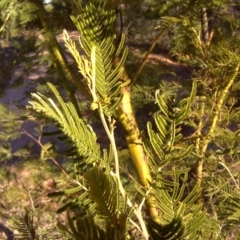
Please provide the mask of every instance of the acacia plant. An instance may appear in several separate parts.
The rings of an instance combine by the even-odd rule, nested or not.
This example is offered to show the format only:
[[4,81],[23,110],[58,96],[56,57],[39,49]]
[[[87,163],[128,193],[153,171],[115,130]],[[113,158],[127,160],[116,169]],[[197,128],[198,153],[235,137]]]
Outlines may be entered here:
[[[44,36],[54,60],[54,65],[61,77],[65,88],[69,93],[70,102],[66,102],[51,82],[48,86],[54,94],[54,98],[49,98],[40,93],[33,93],[29,109],[43,119],[53,120],[65,136],[66,143],[71,145],[68,155],[73,163],[69,172],[65,171],[67,177],[60,191],[49,194],[50,197],[61,196],[62,205],[58,212],[67,211],[67,222],[58,222],[59,229],[73,239],[219,239],[225,239],[224,230],[231,231],[236,223],[239,224],[239,197],[237,178],[224,163],[225,158],[237,159],[239,138],[237,116],[234,106],[237,102],[239,70],[238,24],[229,20],[229,16],[216,18],[216,22],[212,26],[212,17],[217,10],[224,12],[223,1],[216,3],[185,1],[182,7],[173,11],[186,16],[178,18],[172,17],[161,18],[160,30],[140,66],[131,79],[127,73],[126,62],[128,55],[124,34],[117,27],[118,1],[92,0],[86,3],[79,1],[68,1],[75,7],[71,19],[79,34],[79,41],[75,42],[65,29],[63,35],[67,50],[71,53],[80,73],[79,75],[70,68],[59,44],[47,19],[48,15],[41,1],[29,0],[32,11],[36,13],[43,28]],[[147,124],[147,138],[143,139],[133,109],[132,91],[151,51],[159,39],[171,27],[173,37],[170,46],[172,55],[191,70],[191,79],[184,81],[184,88],[175,82],[161,84],[155,93],[154,100],[159,109],[153,115],[153,121]],[[91,102],[91,110],[98,114],[110,143],[108,149],[102,149],[91,125],[83,119],[68,81],[72,82],[74,87],[87,96]],[[129,155],[126,165],[116,146],[115,136],[116,122],[120,122],[123,127]],[[196,181],[192,181],[188,175],[189,169],[195,167]],[[186,136],[182,129],[186,125],[191,127],[192,135]],[[173,5],[169,5],[165,2],[165,8],[159,12],[171,12]],[[26,218],[31,231],[33,222],[27,213]],[[218,29],[219,23],[225,23],[224,34]],[[129,170],[130,161],[134,164],[136,175]],[[219,178],[213,178],[211,174],[212,168]],[[199,201],[202,197],[208,198],[209,202]],[[208,224],[204,221],[207,213],[209,218]],[[220,164],[224,167],[220,171],[216,168]],[[151,15],[151,10],[142,14]],[[204,162],[209,169],[204,171]],[[233,131],[232,126],[238,130]]]
[[[168,173],[172,180],[166,180],[163,176],[162,169],[171,162],[179,160],[185,157],[191,152],[192,146],[184,150],[176,148],[174,143],[182,138],[179,126],[188,114],[196,92],[196,85],[194,84],[189,97],[178,102],[173,101],[175,93],[164,94],[160,91],[156,93],[156,100],[161,110],[155,117],[155,121],[158,131],[154,131],[149,122],[148,129],[151,147],[146,147],[143,141],[135,119],[131,104],[131,79],[127,76],[124,66],[127,55],[127,49],[124,44],[125,38],[123,34],[117,39],[115,28],[116,16],[113,8],[104,1],[92,1],[84,6],[78,5],[80,12],[78,17],[71,17],[80,34],[79,42],[86,55],[81,55],[75,44],[65,30],[64,35],[66,46],[73,56],[81,73],[84,77],[84,84],[92,99],[91,109],[98,112],[104,128],[110,141],[109,150],[101,151],[92,128],[81,119],[72,103],[65,103],[53,85],[48,84],[56,97],[55,101],[45,97],[39,93],[33,95],[34,100],[30,102],[32,109],[44,116],[55,120],[65,135],[69,137],[74,148],[72,153],[76,160],[74,165],[75,173],[72,189],[66,189],[63,193],[74,192],[79,196],[70,201],[64,209],[75,202],[85,213],[84,218],[78,218],[76,226],[68,212],[68,227],[58,223],[61,229],[68,232],[76,238],[92,233],[91,239],[101,239],[104,235],[109,239],[124,239],[131,228],[135,227],[140,235],[147,239],[149,235],[154,239],[161,237],[165,239],[176,239],[188,236],[196,237],[196,233],[205,216],[201,209],[201,204],[192,205],[201,192],[198,184],[185,196],[184,191],[185,185],[179,188],[174,182],[182,175],[187,178],[187,169],[173,170]],[[120,121],[124,128],[130,156],[136,168],[137,176],[134,187],[139,194],[139,201],[133,202],[133,196],[124,188],[120,172],[121,160],[118,155],[114,134],[116,120]],[[164,19],[169,25],[176,19]],[[173,189],[172,194],[167,190],[168,186]],[[150,154],[153,150],[156,154]],[[100,226],[105,226],[103,230]]]

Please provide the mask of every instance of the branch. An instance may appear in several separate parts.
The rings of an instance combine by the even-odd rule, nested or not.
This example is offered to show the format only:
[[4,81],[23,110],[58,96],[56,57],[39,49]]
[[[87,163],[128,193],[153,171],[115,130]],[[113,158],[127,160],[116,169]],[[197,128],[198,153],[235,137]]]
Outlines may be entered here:
[[6,25],[11,16],[15,10],[17,5],[17,3],[14,8],[10,11],[9,12],[6,17],[3,24],[0,29],[0,34],[2,32]]
[[[206,135],[206,139],[204,140],[203,141],[202,145],[201,152],[203,155],[205,154],[210,141],[211,137],[214,132],[217,125],[218,119],[220,113],[226,96],[230,88],[233,84],[239,72],[240,64],[240,63],[238,63],[234,71],[233,75],[229,80],[218,98],[219,99],[216,105],[214,114],[213,115],[213,119],[208,131]],[[197,163],[196,168],[196,172],[197,182],[199,182],[200,183],[202,179],[203,163],[203,158],[201,158]]]
[[[65,170],[57,161],[57,160],[52,157],[48,158],[58,167],[65,176],[67,176],[68,179],[71,179]],[[42,148],[43,148],[43,146],[41,142],[25,130],[23,130],[23,134],[27,135],[29,137],[34,141]],[[50,153],[47,151],[46,151],[46,152]]]
[[136,73],[133,78],[130,85],[132,86],[134,84],[142,70],[145,64],[146,63],[149,56],[155,46],[160,38],[162,37],[169,28],[172,25],[168,26],[167,26],[162,29],[162,30],[156,37],[152,43],[152,44],[149,49],[145,55],[145,57],[144,57],[140,66],[136,72]]

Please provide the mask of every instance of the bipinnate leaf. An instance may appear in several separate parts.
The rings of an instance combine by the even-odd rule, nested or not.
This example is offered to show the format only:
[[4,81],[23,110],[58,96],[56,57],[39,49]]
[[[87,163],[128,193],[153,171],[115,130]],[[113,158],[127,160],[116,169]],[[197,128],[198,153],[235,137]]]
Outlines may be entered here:
[[85,173],[84,176],[89,186],[89,196],[93,202],[97,204],[96,208],[97,212],[101,217],[110,219],[114,217],[118,208],[119,201],[118,196],[119,194],[118,187],[115,181],[111,175],[107,175],[102,169],[95,167]]
[[147,225],[148,231],[150,235],[150,239],[155,240],[176,240],[181,239],[182,235],[183,236],[185,229],[185,225],[183,221],[183,219],[181,215],[177,215],[179,216],[175,216],[172,221],[168,224],[164,225],[162,225],[150,219],[147,221],[148,223]]
[[88,3],[85,7],[80,7],[81,14],[77,17],[72,16],[72,19],[78,30],[81,36],[80,39],[80,44],[86,55],[80,55],[75,43],[68,35],[67,31],[64,31],[64,40],[67,48],[75,59],[78,66],[79,70],[85,79],[86,85],[93,99],[92,106],[93,110],[101,108],[106,115],[112,115],[121,100],[121,88],[131,82],[127,80],[125,81],[120,80],[124,70],[124,65],[128,53],[127,49],[124,45],[125,41],[125,37],[123,34],[118,41],[116,40],[117,36],[113,30],[116,18],[114,10],[106,10],[107,1],[93,1]]
[[106,239],[105,232],[96,224],[92,215],[91,214],[87,214],[87,215],[83,217],[78,217],[75,222],[72,217],[70,215],[69,211],[67,211],[67,220],[68,224],[66,225],[60,222],[59,221],[57,225],[59,229],[63,232],[70,234],[74,239],[93,240],[102,240]]
[[93,131],[91,127],[85,124],[83,120],[79,117],[76,110],[74,106],[71,102],[65,103],[56,88],[50,83],[47,84],[53,92],[57,100],[56,103],[53,99],[45,97],[45,96],[39,93],[33,93],[32,96],[34,100],[30,101],[31,107],[28,108],[42,114],[45,118],[49,118],[54,120],[60,127],[63,133],[72,141],[73,145],[76,149],[79,156],[83,157],[84,161],[86,164],[94,162],[100,160],[100,147],[96,140],[96,135]]
[[31,214],[27,209],[26,212],[24,216],[17,219],[16,218],[13,224],[13,229],[17,230],[18,234],[15,234],[15,239],[21,240],[34,240],[38,239],[37,229],[36,224],[33,219],[33,214]]

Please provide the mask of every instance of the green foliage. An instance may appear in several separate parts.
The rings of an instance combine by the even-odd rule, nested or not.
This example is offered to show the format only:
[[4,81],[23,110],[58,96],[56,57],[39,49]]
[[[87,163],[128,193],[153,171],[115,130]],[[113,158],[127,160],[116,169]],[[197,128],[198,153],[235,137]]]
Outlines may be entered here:
[[[17,152],[13,153],[11,147],[9,143],[10,140],[14,140],[20,137],[21,133],[21,128],[22,120],[23,119],[19,118],[19,115],[8,109],[4,105],[0,104],[0,114],[1,118],[0,125],[0,162],[5,162],[10,159],[14,156],[16,156],[21,152]],[[17,122],[18,124],[15,123]]]
[[11,35],[9,36],[14,37],[19,36],[19,29],[27,23],[33,21],[37,19],[36,11],[38,10],[37,6],[33,3],[26,1],[20,2],[15,0],[10,2],[9,1],[1,0],[0,4],[1,14],[1,20],[5,21],[4,22],[4,24],[1,28],[1,32],[5,31],[3,32],[9,33],[8,29],[12,30],[10,31]]
[[[69,162],[61,164],[53,158],[53,143],[41,143],[42,131],[38,139],[31,136],[41,147],[39,159],[25,163],[24,168],[32,175],[26,179],[21,179],[19,168],[12,175],[5,169],[0,171],[0,179],[7,179],[1,190],[1,205],[19,205],[11,199],[18,199],[29,202],[33,213],[26,211],[25,215],[15,221],[12,227],[18,231],[17,239],[43,239],[52,237],[62,239],[204,239],[237,239],[240,216],[239,175],[238,167],[239,157],[239,125],[238,120],[239,66],[238,23],[226,14],[229,1],[200,1],[199,5],[194,1],[186,1],[176,9],[176,1],[152,1],[152,6],[144,14],[151,18],[159,18],[161,14],[166,13],[175,15],[183,12],[185,16],[179,19],[169,17],[161,20],[161,28],[168,24],[175,24],[172,30],[171,53],[190,70],[194,81],[185,81],[183,85],[162,80],[159,88],[153,97],[152,81],[155,77],[153,72],[148,73],[149,84],[146,89],[141,83],[135,89],[138,96],[141,91],[141,102],[155,99],[157,110],[153,115],[153,120],[147,124],[147,135],[144,148],[148,156],[143,160],[149,162],[152,179],[147,186],[142,186],[132,166],[132,160],[127,149],[117,151],[114,135],[115,123],[115,112],[122,98],[122,89],[131,82],[123,77],[128,52],[124,35],[115,35],[116,13],[112,8],[118,6],[118,2],[97,1],[93,0],[82,5],[81,1],[76,2],[80,14],[71,17],[81,36],[78,44],[64,30],[64,39],[67,47],[74,58],[78,68],[84,77],[83,83],[92,98],[91,110],[97,110],[110,142],[109,148],[102,150],[96,134],[86,120],[80,117],[75,105],[70,101],[64,99],[52,83],[47,83],[54,96],[34,92],[28,109],[35,112],[38,118],[53,121],[59,128],[63,142],[72,147],[64,157]],[[8,11],[1,13],[1,18],[7,18],[4,27],[16,29],[37,18],[35,14],[38,9],[27,1],[14,1],[12,6],[8,1],[0,1],[0,8]],[[24,152],[11,153],[10,146],[2,141],[13,139],[22,133],[15,124],[17,117],[2,106],[0,112],[2,117],[0,127],[5,131],[0,133],[1,147],[1,159],[10,159],[14,156],[23,156]],[[224,12],[225,16],[217,18],[214,36],[209,46],[203,36],[203,27],[200,13],[203,7],[220,13]],[[201,187],[192,176],[191,170],[197,160],[203,160],[205,164],[202,171],[203,175]],[[67,212],[66,216],[57,221],[58,229],[52,228],[53,234],[47,229],[38,228],[38,224],[46,221],[49,226],[55,219],[54,210],[58,213]],[[50,178],[54,178],[49,182],[55,185],[46,189],[39,183]],[[157,217],[153,219],[149,213],[150,203],[156,208]],[[52,161],[63,174],[56,173],[48,160]],[[190,126],[193,133],[188,135],[184,131],[184,126]],[[134,1],[129,4],[139,10],[140,3]],[[51,40],[45,28],[42,32],[50,44]],[[49,213],[49,220],[39,218]],[[79,45],[84,51],[84,55],[79,54]],[[44,203],[46,195],[53,198]],[[16,178],[21,187],[14,186]],[[15,16],[8,21],[8,13]],[[15,13],[15,6],[20,8]],[[50,235],[44,235],[48,230]],[[156,71],[158,66],[151,70]]]
[[[184,197],[187,180],[187,170],[181,171],[172,171],[173,181],[167,181],[161,176],[168,175],[172,175],[168,172],[161,172],[152,165],[156,176],[156,182],[152,186],[153,190],[149,194],[154,194],[157,198],[158,202],[157,204],[162,216],[161,221],[162,227],[167,229],[172,226],[172,234],[166,234],[165,239],[169,239],[173,236],[187,236],[189,235],[194,236],[198,228],[204,220],[205,213],[200,213],[201,205],[195,208],[190,207],[198,197],[201,191],[198,185],[191,190],[187,197]],[[112,174],[108,169],[105,174],[101,169],[94,167],[84,173],[83,178],[78,182],[78,186],[62,192],[50,194],[51,196],[76,194],[82,192],[79,196],[58,211],[62,211],[68,207],[80,205],[84,208],[80,211],[88,211],[92,214],[96,212],[99,220],[102,219],[113,220],[126,212],[119,203],[119,199],[121,195],[118,189],[118,179],[110,175]],[[63,109],[69,105],[64,103],[59,94],[53,86],[49,85],[56,96],[62,108],[58,108],[52,99],[48,99],[35,94],[36,100],[31,102],[34,110],[43,113],[48,117],[52,118],[62,126],[66,126],[66,123],[70,123],[71,127],[67,125],[66,129],[72,129],[63,131],[70,139],[75,131],[80,131],[77,122],[82,120],[78,118],[71,122],[70,120],[74,118],[74,107],[72,106],[70,112],[63,117],[61,113],[67,111]],[[173,141],[170,148],[163,152],[158,152],[155,144],[155,151],[159,159],[161,157],[168,160],[162,167],[163,167],[173,160],[170,156],[174,156],[173,145],[176,138],[174,134],[176,131],[176,125],[180,124],[187,115],[196,90],[196,85],[194,85],[192,92],[189,98],[181,101],[176,106],[181,108],[176,115],[171,111],[168,110],[163,102],[164,100],[156,95],[160,108],[170,123],[175,119],[177,124],[171,127]],[[154,143],[160,141],[165,141],[167,132],[169,132],[169,124],[161,124],[164,118],[157,118],[157,113],[155,116],[158,128],[162,135],[156,135],[152,129],[150,140]],[[155,235],[156,227],[151,220],[148,226],[149,234]],[[178,182],[181,174],[184,174],[184,180],[183,185],[179,188]],[[89,144],[88,152],[95,152],[95,144]],[[101,160],[100,162],[96,160],[97,164],[108,166],[110,162]],[[89,155],[83,155],[79,149],[79,154],[81,154],[84,161],[89,162]],[[182,152],[182,158],[189,154],[190,150]],[[90,140],[97,141],[93,135],[89,135]],[[139,192],[144,196],[146,193],[138,187]],[[85,132],[79,134],[80,139],[77,142],[84,136]],[[80,129],[85,129],[86,126],[81,122],[82,126]],[[76,138],[71,140],[76,143]],[[63,118],[65,124],[61,123]],[[186,225],[186,229],[182,227]],[[107,233],[107,228],[104,233]],[[162,230],[163,233],[167,230]],[[87,221],[82,219],[80,221]]]
[[82,218],[78,218],[75,225],[69,214],[68,212],[68,223],[70,223],[66,226],[60,223],[59,221],[58,226],[63,232],[69,232],[71,236],[72,236],[76,239],[87,239],[91,240],[96,239],[106,239],[106,235],[105,235],[104,231],[95,224],[94,219],[91,215],[86,216]]
[[[187,116],[188,114],[196,93],[196,84],[194,83],[192,91],[190,97],[187,99],[182,99],[179,103],[175,103],[176,96],[171,92],[165,92],[161,95],[158,91],[156,94],[156,99],[160,109],[160,112],[155,114],[154,119],[159,132],[156,134],[152,129],[151,123],[148,123],[148,128],[149,136],[151,144],[159,158],[161,162],[161,166],[163,166],[171,161],[181,160],[187,156],[191,151],[192,147],[190,144],[185,151],[179,152],[178,148],[174,147],[174,143],[181,140],[182,137],[180,125]],[[172,103],[167,101],[172,98]],[[174,150],[178,152],[178,154],[173,153]],[[176,155],[178,157],[172,157]],[[157,165],[159,166],[159,162]]]
[[[78,149],[78,154],[81,158],[84,164],[92,163],[94,165],[99,164],[104,167],[110,164],[112,156],[111,152],[100,157],[100,152],[99,148],[96,148],[96,137],[92,130],[77,116],[76,111],[71,104],[65,104],[59,94],[54,87],[55,86],[49,84],[62,108],[58,108],[52,99],[47,99],[46,97],[35,94],[36,101],[31,101],[32,109],[37,111],[49,118],[54,119],[59,125],[65,135],[69,137],[73,143],[77,143],[79,144],[74,146]],[[109,178],[108,175],[110,174],[109,169],[107,175],[102,172],[102,170],[95,167],[85,172],[84,176],[84,180],[77,176],[77,185],[62,192],[50,194],[50,196],[67,195],[79,194],[81,191],[81,195],[69,202],[58,211],[60,212],[71,206],[78,206],[78,203],[85,208],[90,208],[92,212],[96,210],[100,217],[115,219],[120,210],[119,205],[119,193],[117,180],[113,177]],[[86,140],[89,141],[89,145],[86,144]],[[86,191],[88,185],[90,191]],[[79,174],[78,169],[75,174]],[[65,111],[66,115],[61,114]],[[86,139],[86,134],[88,135]]]
[[33,216],[27,210],[22,220],[20,218],[19,221],[15,221],[13,225],[14,229],[18,230],[19,233],[20,231],[19,235],[16,235],[16,239],[20,239],[33,240],[37,238],[36,227],[35,225],[34,227]]
[[118,209],[119,209],[119,198],[118,200],[119,194],[118,186],[117,181],[114,185],[114,181],[110,180],[108,175],[103,173],[100,169],[96,168],[94,168],[84,174],[84,178],[85,178],[89,187],[89,197],[97,204],[96,208],[97,212],[101,217],[110,219],[116,214]]
[[162,226],[157,223],[150,220],[149,221],[148,226],[151,237],[151,239],[180,239],[184,230],[184,225],[180,216],[176,216],[173,220],[173,221],[168,224],[169,225]]
[[42,114],[42,115],[55,120],[59,124],[62,131],[72,142],[79,156],[84,158],[85,164],[89,164],[100,160],[100,149],[99,145],[96,141],[96,134],[92,131],[91,126],[87,126],[83,121],[78,115],[72,103],[70,102],[66,104],[61,97],[54,86],[49,83],[49,86],[52,90],[56,97],[59,104],[60,104],[60,109],[52,99],[46,97],[39,94],[33,94],[35,101],[31,101],[32,109]]
[[148,223],[148,229],[152,239],[183,239],[188,236],[192,239],[199,239],[199,228],[205,219],[205,212],[201,211],[202,206],[196,204],[194,207],[194,203],[198,199],[201,193],[201,189],[199,185],[197,185],[188,192],[187,187],[188,173],[189,169],[180,170],[174,168],[172,172],[166,171],[165,167],[172,163],[186,158],[191,152],[193,146],[189,145],[186,149],[182,149],[174,145],[182,138],[179,127],[188,115],[196,93],[196,85],[194,82],[190,97],[177,102],[176,92],[167,91],[160,94],[158,90],[156,93],[156,100],[160,109],[154,116],[155,121],[158,132],[157,133],[152,129],[152,125],[148,122],[148,131],[151,144],[154,150],[154,154],[151,154],[151,159],[153,162],[151,166],[156,176],[153,186],[153,192],[158,201],[157,204],[160,214],[160,224],[150,219]]
[[[80,56],[75,44],[69,37],[65,31],[64,36],[66,45],[78,64],[78,68],[85,78],[86,80],[86,84],[93,99],[92,108],[93,110],[98,109],[100,104],[106,114],[111,115],[116,108],[120,101],[121,97],[120,95],[121,87],[129,82],[121,83],[119,79],[123,72],[123,65],[127,56],[127,49],[124,45],[125,39],[124,34],[121,38],[117,48],[116,47],[116,36],[113,31],[114,25],[116,20],[114,10],[105,10],[107,1],[92,1],[84,8],[80,8],[81,15],[77,17],[72,16],[72,19],[82,36],[80,39],[80,45],[88,57]],[[120,58],[115,67],[114,60],[119,57]]]
[[[21,123],[21,121],[13,111],[9,110],[5,106],[1,104],[0,106],[1,124],[1,129],[2,129],[0,137],[0,141],[5,141],[10,139],[10,138],[14,139],[18,137],[19,135],[19,126],[16,126],[16,124],[14,124],[14,121],[19,121],[17,122]],[[14,134],[15,131],[15,136]]]
[[39,228],[37,224],[36,214],[26,210],[24,215],[23,216],[16,219],[15,218],[12,224],[11,224],[13,229],[19,233],[15,234],[15,239],[18,240],[39,240],[46,239],[46,237],[49,239],[70,239],[70,235],[66,234],[62,234],[58,233],[55,229],[50,229],[47,231],[39,231]]

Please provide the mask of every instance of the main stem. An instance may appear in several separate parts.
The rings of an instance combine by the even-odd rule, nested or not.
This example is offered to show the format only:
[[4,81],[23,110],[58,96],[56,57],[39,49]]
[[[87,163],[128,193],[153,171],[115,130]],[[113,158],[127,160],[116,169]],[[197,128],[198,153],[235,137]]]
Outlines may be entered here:
[[[125,131],[125,136],[129,151],[136,168],[140,183],[147,189],[149,188],[149,183],[153,182],[148,162],[148,158],[143,145],[143,142],[140,131],[137,124],[135,116],[132,109],[131,100],[131,90],[130,86],[127,86],[122,89],[122,95],[123,93],[122,99],[118,107],[117,112],[117,118],[121,123]],[[147,206],[148,212],[150,216],[153,220],[158,220],[158,213],[157,208],[155,204],[156,200],[155,197],[150,194],[147,197]]]

